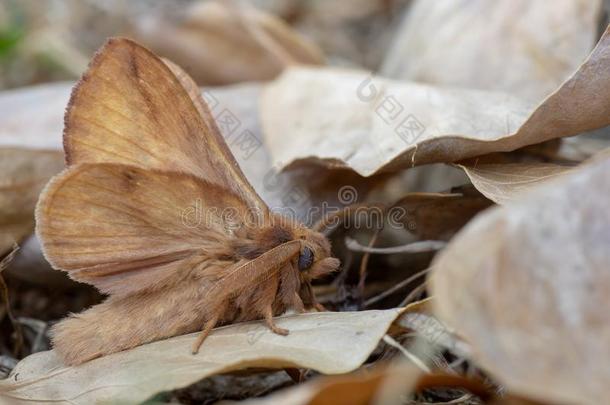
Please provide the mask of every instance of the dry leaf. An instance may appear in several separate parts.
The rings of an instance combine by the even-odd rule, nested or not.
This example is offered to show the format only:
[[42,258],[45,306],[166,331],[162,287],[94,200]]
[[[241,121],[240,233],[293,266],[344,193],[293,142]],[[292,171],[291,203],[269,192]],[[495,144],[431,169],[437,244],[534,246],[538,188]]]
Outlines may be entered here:
[[600,148],[579,166],[571,166],[541,162],[527,162],[511,161],[511,159],[518,158],[518,154],[492,154],[461,162],[457,166],[463,169],[475,188],[488,198],[499,204],[504,204],[520,198],[528,192],[558,177],[579,169],[592,162],[610,157],[610,148]]
[[14,243],[18,243],[33,232],[34,226],[33,212],[39,193],[51,176],[60,171],[64,167],[63,153],[56,151],[50,151],[19,148],[0,148],[0,256],[8,251]]
[[[578,162],[588,159],[601,150],[610,148],[610,132],[606,131],[605,137],[594,138],[586,134],[570,138],[563,139],[558,151],[556,152],[556,156],[561,159]],[[603,133],[603,129],[598,132]]]
[[542,400],[565,403],[604,403],[610,394],[608,384],[610,373],[607,362],[610,357],[610,312],[610,251],[608,247],[610,224],[610,176],[610,160],[607,156],[595,160],[570,174],[562,176],[532,191],[518,201],[491,209],[477,217],[461,231],[435,261],[431,280],[436,313],[444,323],[453,328],[472,345],[473,358],[511,391]]
[[283,168],[314,164],[335,168],[351,168],[363,176],[427,163],[456,161],[493,152],[506,151],[610,125],[610,27],[583,65],[556,91],[537,107],[509,94],[440,87],[409,82],[404,83],[371,77],[368,72],[333,69],[295,68],[287,70],[264,91],[262,98],[262,122],[266,141],[275,164]]
[[72,84],[64,83],[52,83],[7,91],[0,93],[0,148],[9,147],[16,147],[49,150],[61,150],[62,146],[63,118],[64,111],[69,99]]
[[408,8],[406,17],[380,70],[381,75],[390,78],[415,81],[444,86],[456,86],[475,89],[501,91],[538,102],[545,96],[557,88],[578,66],[595,44],[602,8],[602,0],[555,0],[551,6],[545,0],[498,0],[491,2],[485,0],[445,1],[417,0]]
[[295,63],[312,64],[320,64],[324,62],[321,52],[314,44],[307,41],[281,20],[272,15],[256,9],[247,4],[238,5],[212,2],[195,2],[179,21],[168,21],[165,16],[145,16],[136,25],[135,38],[159,54],[166,57],[184,67],[198,84],[219,85],[245,81],[254,81],[271,79],[278,75],[286,65]]
[[14,242],[20,242],[32,233],[34,228],[33,211],[40,191],[49,179],[63,168],[63,154],[60,150],[63,124],[63,113],[69,97],[69,88],[64,84],[51,84],[30,88],[3,92],[0,96],[0,255],[7,252]]
[[112,400],[121,403],[132,403],[143,401],[157,393],[184,387],[211,375],[253,367],[274,368],[295,367],[310,368],[324,374],[339,374],[353,371],[361,365],[375,348],[392,323],[402,313],[401,308],[392,310],[334,313],[329,312],[287,316],[276,318],[278,326],[290,329],[290,336],[280,336],[273,334],[262,322],[253,322],[231,325],[214,330],[202,347],[198,355],[191,355],[190,349],[198,334],[193,334],[175,337],[155,342],[93,360],[78,367],[64,367],[53,351],[37,353],[22,360],[12,372],[8,379],[0,381],[0,399],[13,400],[17,404],[35,403],[53,401],[65,401],[74,404],[87,404]]
[[573,169],[569,166],[565,166],[549,163],[504,163],[502,164],[460,165],[470,179],[473,185],[484,195],[491,200],[498,204],[504,204],[521,197],[520,196],[524,193],[544,183],[569,172]]

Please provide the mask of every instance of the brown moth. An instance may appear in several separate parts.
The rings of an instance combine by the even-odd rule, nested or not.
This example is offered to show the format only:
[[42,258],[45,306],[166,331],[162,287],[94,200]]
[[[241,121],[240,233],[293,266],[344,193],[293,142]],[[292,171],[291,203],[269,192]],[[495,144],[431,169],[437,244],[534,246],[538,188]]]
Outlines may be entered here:
[[[46,257],[54,268],[66,271],[75,280],[91,284],[110,296],[102,303],[61,321],[52,328],[53,346],[67,364],[72,365],[159,339],[201,330],[201,335],[193,347],[194,354],[215,325],[263,318],[273,332],[284,335],[289,332],[274,325],[273,317],[289,309],[319,308],[311,289],[311,280],[328,274],[338,268],[340,261],[330,256],[330,244],[323,235],[271,211],[248,182],[224,141],[195,83],[176,65],[162,60],[146,49],[128,39],[110,39],[96,54],[87,71],[74,89],[65,115],[64,146],[67,168],[51,180],[41,195],[36,210],[36,230]],[[194,206],[200,206],[204,214],[201,223],[185,223],[184,213]]]

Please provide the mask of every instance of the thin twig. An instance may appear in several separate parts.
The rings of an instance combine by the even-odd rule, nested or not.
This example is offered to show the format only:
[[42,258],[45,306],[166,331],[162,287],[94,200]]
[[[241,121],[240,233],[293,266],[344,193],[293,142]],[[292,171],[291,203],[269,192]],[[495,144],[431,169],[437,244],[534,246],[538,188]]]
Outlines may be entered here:
[[466,361],[467,359],[463,357],[459,357],[453,361],[449,364],[449,368],[454,371],[456,371],[455,369]]
[[443,241],[433,241],[433,240],[413,242],[405,245],[382,248],[369,247],[361,245],[358,241],[349,237],[345,237],[345,243],[347,248],[353,251],[377,254],[415,253],[427,252],[440,250],[445,247],[447,243]]
[[378,302],[387,297],[402,289],[414,281],[421,277],[426,275],[429,272],[430,268],[427,268],[423,270],[416,273],[404,280],[397,284],[396,284],[389,289],[365,301],[364,306],[365,308],[377,302]]
[[431,371],[427,365],[420,359],[412,353],[405,348],[398,342],[390,336],[386,334],[383,338],[383,341],[387,344],[397,349],[419,368],[426,373],[430,373]]
[[416,296],[417,297],[425,291],[427,282],[425,280],[423,283],[411,291],[399,305],[399,307],[403,307],[409,304],[414,301],[415,301]]
[[[367,272],[367,268],[370,257],[370,252],[365,252],[361,260],[359,271],[359,277],[358,290],[361,298],[364,296],[364,290]],[[381,229],[375,229],[374,233],[369,242],[368,247],[371,248],[373,247],[377,240]]]
[[15,243],[12,250],[0,263],[0,298],[6,309],[6,313],[12,325],[15,332],[15,344],[13,352],[15,356],[18,356],[23,347],[23,335],[21,326],[12,313],[10,306],[8,288],[2,276],[2,273],[14,258],[20,247]]

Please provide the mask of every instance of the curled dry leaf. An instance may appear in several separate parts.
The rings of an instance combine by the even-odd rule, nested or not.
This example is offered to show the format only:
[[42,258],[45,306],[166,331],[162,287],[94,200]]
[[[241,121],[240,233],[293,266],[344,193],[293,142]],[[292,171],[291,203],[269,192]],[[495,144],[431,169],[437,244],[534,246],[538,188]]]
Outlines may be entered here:
[[608,383],[610,374],[607,362],[609,358],[610,320],[609,311],[610,271],[610,211],[607,204],[610,199],[610,158],[598,159],[533,191],[519,200],[483,213],[464,228],[435,260],[431,279],[436,315],[472,345],[473,357],[511,391],[542,400],[564,403],[604,403],[610,394]]
[[401,308],[392,310],[334,313],[329,312],[287,316],[276,319],[278,326],[290,329],[289,336],[279,336],[271,332],[260,322],[235,324],[213,330],[197,356],[190,355],[190,349],[197,336],[193,334],[175,337],[155,342],[93,360],[77,367],[65,367],[53,351],[37,353],[21,361],[6,380],[0,381],[0,400],[12,401],[16,404],[62,401],[78,404],[100,403],[111,400],[120,403],[135,403],[143,401],[157,393],[187,386],[208,376],[246,368],[280,368],[293,367],[310,368],[325,374],[339,374],[353,371],[361,365],[375,348],[392,323],[402,313]]
[[471,165],[460,165],[470,179],[473,185],[485,196],[496,203],[500,204],[504,204],[518,198],[524,193],[548,181],[552,180],[556,177],[568,173],[572,168],[568,166],[564,166],[551,163],[514,163],[486,164],[478,165],[475,163]]
[[[579,166],[571,166],[541,162],[513,162],[509,159],[516,157],[511,154],[493,154],[474,159],[470,159],[459,163],[458,166],[463,169],[475,188],[489,199],[499,204],[503,204],[520,198],[528,192],[558,177],[580,169],[593,162],[610,157],[610,148],[600,148]],[[505,159],[509,162],[501,162]]]
[[485,0],[449,1],[416,0],[410,8],[383,63],[380,74],[389,78],[418,81],[431,84],[506,92],[523,98],[538,101],[557,88],[578,66],[595,44],[602,8],[602,0],[555,0],[551,8],[546,1],[516,0],[498,0],[491,2]]
[[156,52],[187,68],[191,76],[200,84],[219,85],[245,81],[254,81],[271,79],[278,75],[286,65],[298,63],[309,64],[323,64],[323,57],[320,50],[312,43],[302,37],[280,19],[246,4],[228,4],[220,2],[197,2],[187,10],[179,21],[169,21],[161,16],[146,16],[137,22],[134,34],[136,38]]
[[365,177],[383,171],[390,171],[421,164],[456,161],[493,152],[506,151],[610,125],[610,29],[609,27],[589,57],[567,81],[537,107],[528,102],[505,93],[500,93],[441,87],[410,82],[400,82],[371,77],[368,72],[333,69],[293,68],[286,71],[264,91],[262,98],[262,121],[265,137],[274,163],[282,168],[314,164],[335,168],[351,168]]

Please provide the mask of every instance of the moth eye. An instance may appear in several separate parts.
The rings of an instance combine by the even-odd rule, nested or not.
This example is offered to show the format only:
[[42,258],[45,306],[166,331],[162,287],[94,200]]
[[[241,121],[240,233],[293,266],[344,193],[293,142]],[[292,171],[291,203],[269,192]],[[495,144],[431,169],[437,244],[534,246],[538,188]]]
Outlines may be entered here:
[[307,247],[306,246],[300,254],[298,260],[298,266],[300,271],[306,270],[310,268],[313,263],[314,259],[314,255],[311,249]]

